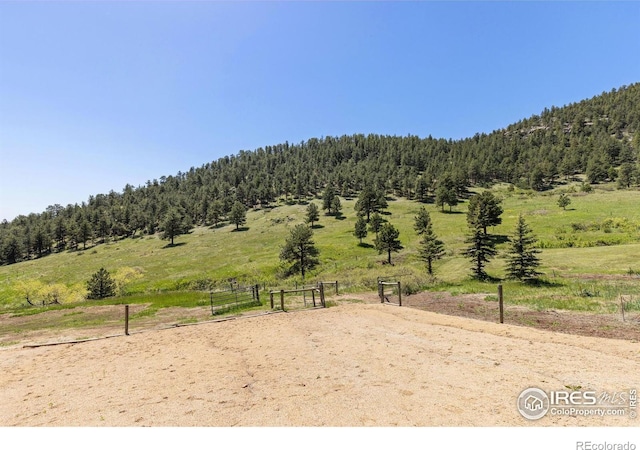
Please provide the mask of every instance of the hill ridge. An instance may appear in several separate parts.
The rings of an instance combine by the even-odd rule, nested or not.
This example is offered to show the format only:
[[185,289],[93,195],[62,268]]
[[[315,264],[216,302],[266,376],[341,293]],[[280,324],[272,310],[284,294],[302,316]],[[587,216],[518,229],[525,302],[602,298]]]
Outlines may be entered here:
[[95,194],[82,204],[49,206],[44,212],[18,216],[13,221],[0,223],[0,264],[8,264],[71,248],[80,248],[90,239],[102,241],[153,234],[164,229],[164,222],[170,211],[177,211],[187,229],[194,225],[214,226],[228,217],[234,204],[239,203],[247,208],[272,205],[280,198],[290,201],[318,195],[328,187],[342,197],[353,197],[367,185],[391,195],[423,201],[434,200],[437,187],[447,180],[455,185],[460,195],[469,187],[504,182],[519,187],[542,191],[578,174],[586,174],[590,184],[619,179],[620,186],[628,188],[640,184],[639,154],[640,144],[640,82],[559,108],[553,107],[500,130],[456,141],[443,139],[359,134],[309,139],[298,144],[285,143],[227,156],[174,176],[163,176],[138,187],[126,185],[121,193]]

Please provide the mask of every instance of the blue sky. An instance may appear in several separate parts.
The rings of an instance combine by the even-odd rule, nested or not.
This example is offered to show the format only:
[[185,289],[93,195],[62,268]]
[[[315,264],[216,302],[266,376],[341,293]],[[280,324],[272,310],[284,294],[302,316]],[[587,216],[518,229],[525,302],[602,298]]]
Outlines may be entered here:
[[137,186],[163,175],[172,175],[237,152],[289,141],[295,143],[315,137],[360,133],[429,136],[457,139],[499,129],[553,105],[563,106],[640,80],[640,2],[242,2],[171,1],[35,2],[0,2],[0,220],[43,210],[50,204],[81,203],[94,193],[120,192],[127,183]]

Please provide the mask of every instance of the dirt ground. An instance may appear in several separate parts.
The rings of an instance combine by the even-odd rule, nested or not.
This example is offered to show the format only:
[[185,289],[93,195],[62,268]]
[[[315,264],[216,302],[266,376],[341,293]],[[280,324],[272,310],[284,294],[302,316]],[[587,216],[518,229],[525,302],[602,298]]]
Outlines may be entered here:
[[[593,330],[602,337],[609,331],[605,322],[591,323],[593,319],[560,313],[533,317],[519,310],[510,310],[505,324],[496,324],[493,303],[470,297],[446,298],[427,295],[406,297],[403,308],[378,303],[373,296],[362,296],[360,304],[347,301],[357,296],[341,296],[331,308],[271,314],[162,329],[150,322],[146,331],[112,337],[73,344],[29,347],[23,343],[80,337],[45,331],[40,335],[25,335],[0,349],[0,426],[270,426],[351,427],[374,426],[639,426],[638,418],[608,416],[550,415],[536,421],[525,420],[516,409],[517,396],[526,388],[589,390],[613,393],[640,387],[640,348],[636,325],[619,322],[617,339],[570,334],[564,324],[572,324],[574,332]],[[517,324],[520,317],[543,327],[561,329],[562,333]],[[456,311],[461,317],[427,311],[435,309]],[[100,330],[81,330],[86,337]],[[172,314],[166,310],[165,325]],[[484,315],[492,321],[474,319]],[[102,330],[103,337],[115,330]]]

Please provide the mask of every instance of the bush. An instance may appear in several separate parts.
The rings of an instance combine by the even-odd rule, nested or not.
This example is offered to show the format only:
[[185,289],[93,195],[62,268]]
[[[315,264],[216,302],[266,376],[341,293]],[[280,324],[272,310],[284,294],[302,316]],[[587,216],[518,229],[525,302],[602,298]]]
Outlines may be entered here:
[[581,187],[581,192],[586,192],[588,193],[593,191],[593,188],[590,183],[582,182]]

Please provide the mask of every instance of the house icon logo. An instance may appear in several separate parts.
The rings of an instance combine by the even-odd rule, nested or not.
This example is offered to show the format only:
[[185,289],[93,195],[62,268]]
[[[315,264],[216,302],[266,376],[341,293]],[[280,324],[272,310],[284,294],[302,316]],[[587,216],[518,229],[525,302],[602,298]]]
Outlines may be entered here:
[[536,420],[545,416],[548,412],[550,403],[548,395],[542,390],[538,388],[528,388],[521,392],[518,398],[517,405],[518,410],[522,416],[529,420]]

